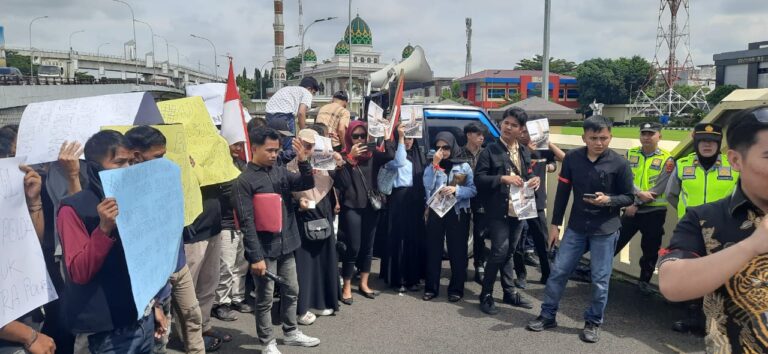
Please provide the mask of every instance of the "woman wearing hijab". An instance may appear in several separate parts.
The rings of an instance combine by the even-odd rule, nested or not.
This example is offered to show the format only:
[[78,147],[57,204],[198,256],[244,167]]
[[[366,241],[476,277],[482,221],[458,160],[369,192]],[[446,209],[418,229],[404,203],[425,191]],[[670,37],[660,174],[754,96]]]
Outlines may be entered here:
[[446,196],[454,195],[458,202],[441,218],[432,208],[428,209],[426,251],[427,264],[425,288],[423,300],[429,301],[438,295],[444,241],[447,241],[447,248],[451,271],[451,276],[448,288],[448,298],[450,302],[456,302],[462,299],[464,292],[464,286],[468,264],[468,245],[470,199],[477,194],[474,182],[472,169],[467,162],[454,163],[453,159],[460,156],[460,149],[456,143],[454,134],[447,132],[439,132],[435,139],[435,154],[431,165],[425,168],[423,181],[427,200],[435,194]]
[[422,182],[425,159],[414,139],[404,137],[404,127],[402,123],[398,128],[398,144],[394,160],[388,163],[383,167],[396,173],[391,194],[388,198],[388,231],[386,257],[382,258],[381,267],[382,278],[394,289],[402,294],[408,290],[417,291],[421,273],[421,258],[419,253],[423,228],[423,213],[424,195]]
[[345,139],[345,149],[341,152],[347,162],[337,173],[335,177],[335,186],[339,194],[341,209],[339,224],[343,237],[342,241],[346,247],[346,251],[342,258],[342,270],[343,284],[341,302],[348,305],[352,304],[351,280],[356,268],[360,273],[359,293],[369,299],[373,299],[379,294],[368,286],[368,281],[371,268],[374,239],[379,216],[379,212],[369,200],[369,193],[377,193],[377,181],[379,168],[394,158],[394,149],[386,143],[384,152],[366,148],[368,133],[366,124],[361,121],[352,121],[347,129]]
[[[333,222],[335,217],[334,208],[336,201],[333,191],[333,175],[335,171],[320,170],[314,169],[313,174],[315,183],[313,189],[293,193],[294,197],[298,201],[299,209],[296,216],[301,238],[301,247],[295,251],[296,263],[299,286],[299,293],[297,306],[298,322],[303,325],[312,324],[317,317],[309,309],[317,309],[319,315],[330,315],[338,310],[338,260],[336,250],[336,236],[333,229]],[[325,125],[315,124],[308,129],[300,130],[299,137],[305,143],[314,143],[313,135],[326,136]],[[289,170],[298,170],[298,165],[294,161],[287,166]],[[335,152],[339,162],[342,157]]]

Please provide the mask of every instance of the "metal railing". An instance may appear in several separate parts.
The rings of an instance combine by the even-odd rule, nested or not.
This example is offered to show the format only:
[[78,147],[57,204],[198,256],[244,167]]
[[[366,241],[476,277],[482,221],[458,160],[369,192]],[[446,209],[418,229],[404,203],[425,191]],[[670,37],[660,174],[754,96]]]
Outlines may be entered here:
[[[121,84],[135,84],[135,79],[130,79],[100,78],[66,78],[56,77],[6,76],[0,76],[0,86],[34,85],[39,85],[43,86],[50,85],[98,85]],[[143,82],[139,84],[157,86],[179,89],[183,88],[184,84],[179,87],[165,83],[153,82]]]

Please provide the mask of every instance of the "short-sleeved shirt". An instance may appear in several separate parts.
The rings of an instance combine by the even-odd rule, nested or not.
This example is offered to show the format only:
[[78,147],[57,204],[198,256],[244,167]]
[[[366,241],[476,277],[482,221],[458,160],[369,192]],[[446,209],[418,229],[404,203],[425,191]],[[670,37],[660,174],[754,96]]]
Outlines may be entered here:
[[[704,312],[707,317],[707,328],[709,338],[707,352],[760,353],[768,352],[768,253],[754,258],[720,288],[704,297]],[[668,248],[661,251],[659,264],[674,259],[695,258],[718,252],[749,237],[763,218],[763,214],[744,194],[739,185],[732,195],[718,201],[687,209],[686,213],[675,229]]]
[[[316,120],[317,123],[321,123],[328,127],[329,131],[333,132],[337,132],[340,127],[348,127],[350,120],[350,112],[339,103],[331,102],[331,103],[324,105],[318,112]],[[338,146],[342,144],[338,136],[334,136],[332,139],[333,146]]]
[[284,113],[297,114],[299,109],[300,104],[304,104],[309,109],[312,103],[312,95],[310,91],[303,87],[297,86],[287,86],[277,91],[268,101],[266,105],[266,113],[270,114],[279,113]]

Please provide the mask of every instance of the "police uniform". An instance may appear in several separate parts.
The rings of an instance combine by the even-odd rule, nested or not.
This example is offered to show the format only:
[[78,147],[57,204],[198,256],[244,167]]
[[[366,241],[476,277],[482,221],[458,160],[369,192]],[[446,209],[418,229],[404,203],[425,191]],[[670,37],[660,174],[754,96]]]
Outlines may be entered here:
[[[655,192],[656,196],[655,200],[646,203],[635,197],[634,205],[638,208],[634,216],[623,215],[621,219],[621,230],[615,253],[619,253],[635,235],[639,231],[642,235],[641,245],[642,253],[639,263],[641,269],[640,281],[648,284],[653,274],[663,236],[668,203],[664,194],[668,181],[675,167],[674,160],[668,151],[658,148],[650,154],[645,154],[642,147],[634,147],[627,152],[627,156],[633,175],[634,190],[635,194],[642,191]],[[646,123],[641,125],[640,132],[657,132],[661,131],[661,125],[657,123]]]

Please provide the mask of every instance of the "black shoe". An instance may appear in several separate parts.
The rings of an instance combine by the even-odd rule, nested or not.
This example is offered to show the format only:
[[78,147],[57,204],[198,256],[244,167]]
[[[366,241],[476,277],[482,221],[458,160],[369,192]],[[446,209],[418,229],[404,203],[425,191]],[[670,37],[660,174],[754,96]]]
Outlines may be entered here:
[[485,271],[483,266],[481,265],[476,265],[475,268],[474,277],[474,281],[479,284],[482,285],[482,281],[484,276]]
[[411,292],[415,292],[420,291],[420,287],[419,284],[415,284],[413,285],[407,286],[407,290]]
[[214,307],[211,312],[211,316],[212,316],[220,320],[229,322],[230,321],[234,321],[238,319],[237,315],[234,312],[230,307],[230,305],[219,305]]
[[340,300],[340,302],[346,305],[352,305],[353,303],[353,299],[352,297],[348,298],[343,298],[343,296]]
[[449,302],[453,302],[454,303],[459,301],[462,299],[462,295],[452,294],[448,296],[448,298]]
[[503,302],[510,305],[527,309],[532,309],[533,305],[530,301],[526,300],[519,292],[516,292],[512,294],[505,293],[503,298]]
[[436,297],[436,294],[429,292],[425,292],[422,298],[423,301],[429,301]]
[[515,287],[519,288],[520,289],[526,289],[527,286],[527,282],[525,278],[518,278],[513,281]]
[[586,322],[583,330],[579,337],[583,341],[589,343],[597,343],[599,340],[599,325],[590,322]]
[[480,310],[484,313],[491,315],[495,315],[499,313],[499,311],[495,304],[495,302],[491,294],[487,294],[480,297]]
[[548,319],[541,316],[538,316],[536,319],[529,321],[526,327],[527,330],[537,332],[543,331],[543,330],[557,327],[558,325],[555,319]]
[[393,290],[399,294],[403,294],[407,292],[407,290],[405,286],[401,286],[397,288],[393,288],[395,289]]
[[379,291],[375,291],[375,290],[370,292],[366,292],[361,289],[358,289],[358,293],[359,293],[363,296],[369,299],[375,299],[380,293]]
[[253,307],[243,300],[242,302],[233,303],[231,306],[233,310],[234,310],[241,313],[251,313],[254,311]]
[[539,262],[538,261],[534,255],[533,252],[524,252],[524,264],[530,266],[535,267],[539,266]]
[[673,331],[681,333],[691,333],[698,336],[702,336],[706,334],[704,329],[702,326],[695,323],[696,321],[692,319],[684,319],[675,322],[672,327]]

